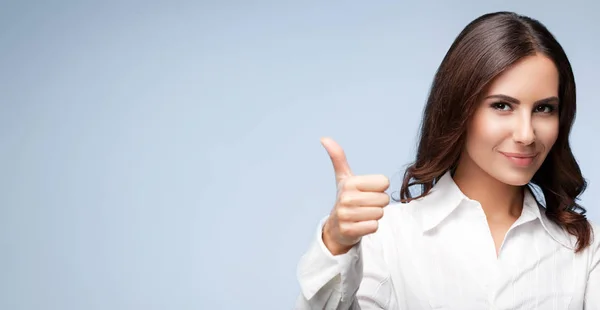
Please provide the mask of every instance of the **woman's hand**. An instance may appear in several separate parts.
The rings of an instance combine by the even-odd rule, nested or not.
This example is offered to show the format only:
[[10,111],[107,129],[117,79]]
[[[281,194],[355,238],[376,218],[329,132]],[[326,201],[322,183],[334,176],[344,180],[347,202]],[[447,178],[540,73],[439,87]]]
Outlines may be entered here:
[[378,228],[378,220],[382,218],[384,212],[383,208],[389,204],[390,198],[385,192],[389,186],[389,179],[383,175],[363,175],[357,176],[353,175],[347,162],[343,149],[334,141],[328,138],[323,138],[321,142],[331,158],[336,178],[337,188],[337,200],[323,229],[323,242],[333,255],[344,254],[360,241],[361,237],[376,232]]

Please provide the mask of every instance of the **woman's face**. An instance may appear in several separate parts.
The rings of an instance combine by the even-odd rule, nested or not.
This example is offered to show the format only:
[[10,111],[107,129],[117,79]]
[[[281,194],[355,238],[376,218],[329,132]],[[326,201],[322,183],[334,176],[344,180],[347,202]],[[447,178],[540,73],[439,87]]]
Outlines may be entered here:
[[466,165],[473,169],[479,169],[496,179],[506,184],[518,186],[527,184],[542,164],[557,139],[559,125],[558,106],[559,75],[554,63],[548,58],[540,54],[523,59],[497,77],[488,88],[469,125],[463,159],[467,159]]

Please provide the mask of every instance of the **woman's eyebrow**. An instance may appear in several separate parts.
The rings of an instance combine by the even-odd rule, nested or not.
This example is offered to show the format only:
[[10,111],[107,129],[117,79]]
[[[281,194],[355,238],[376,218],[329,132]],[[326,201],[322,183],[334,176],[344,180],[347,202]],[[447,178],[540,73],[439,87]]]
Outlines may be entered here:
[[[494,98],[499,99],[515,104],[520,104],[520,101],[517,99],[506,95],[500,94],[496,94],[485,97],[485,99],[489,99]],[[551,96],[553,97],[550,97],[539,100],[536,101],[535,104],[540,104],[557,103],[559,102],[559,98],[555,96]]]

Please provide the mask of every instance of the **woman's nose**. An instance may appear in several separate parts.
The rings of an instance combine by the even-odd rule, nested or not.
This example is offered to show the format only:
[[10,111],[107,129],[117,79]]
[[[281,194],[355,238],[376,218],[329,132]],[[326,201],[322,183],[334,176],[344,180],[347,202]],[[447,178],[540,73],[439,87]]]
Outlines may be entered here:
[[513,140],[518,143],[526,145],[532,144],[536,139],[532,121],[530,116],[523,116],[518,119],[515,126],[513,133]]

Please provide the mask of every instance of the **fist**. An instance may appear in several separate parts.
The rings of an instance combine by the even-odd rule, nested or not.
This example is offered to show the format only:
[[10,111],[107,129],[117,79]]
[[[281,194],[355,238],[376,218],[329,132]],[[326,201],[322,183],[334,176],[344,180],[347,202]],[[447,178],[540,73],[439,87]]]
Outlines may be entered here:
[[334,256],[345,253],[360,241],[361,237],[376,232],[378,228],[378,220],[382,218],[384,212],[383,208],[389,204],[390,198],[385,192],[388,188],[390,183],[388,177],[381,175],[353,175],[347,162],[343,149],[334,141],[328,138],[324,138],[320,141],[331,158],[336,178],[337,200],[323,228],[323,241],[325,245]]

